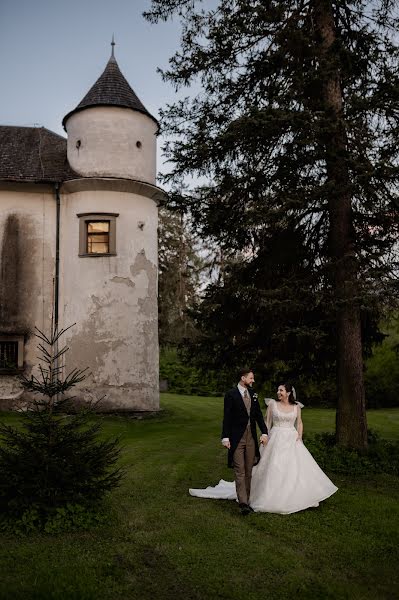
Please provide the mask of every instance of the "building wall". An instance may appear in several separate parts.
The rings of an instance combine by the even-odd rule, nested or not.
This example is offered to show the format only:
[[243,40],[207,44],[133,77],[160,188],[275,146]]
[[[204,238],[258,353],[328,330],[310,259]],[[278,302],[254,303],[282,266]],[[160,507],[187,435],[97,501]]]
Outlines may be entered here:
[[[124,411],[157,410],[159,405],[157,282],[157,197],[159,190],[153,186],[130,181],[82,179],[64,184],[61,189],[60,273],[60,328],[75,324],[61,340],[71,348],[65,356],[65,373],[74,368],[89,367],[89,377],[73,390],[78,401],[102,399],[99,409]],[[33,335],[35,325],[46,332],[50,329],[53,300],[53,285],[55,258],[56,204],[52,186],[4,185],[0,191],[0,334],[24,335],[25,341],[25,375],[34,372],[37,364],[37,341]],[[110,212],[120,214],[116,219],[116,256],[79,257],[79,219],[76,215],[83,212]],[[16,376],[0,374],[0,409],[9,409],[16,406],[22,390]]]
[[71,115],[67,121],[66,126],[68,137],[67,155],[70,165],[76,172],[85,177],[110,177],[134,179],[155,184],[156,170],[156,141],[157,125],[153,120],[144,114],[130,109],[109,106],[103,107],[90,107]]
[[[23,335],[25,340],[24,360],[26,365],[25,373],[29,373],[37,361],[36,340],[33,335],[35,326],[41,329],[47,329],[51,320],[54,268],[56,204],[52,187],[26,184],[12,184],[2,183],[0,189],[0,335]],[[15,376],[0,374],[0,408],[8,409],[12,400],[20,394],[21,388]]]
[[[70,350],[66,356],[66,369],[89,367],[90,375],[75,392],[83,400],[103,398],[100,406],[105,410],[155,410],[159,408],[157,277],[157,205],[153,198],[157,193],[157,188],[134,182],[111,180],[82,180],[63,184],[61,198],[61,275],[60,304],[63,308],[61,324],[65,327],[77,322],[67,333],[67,340]],[[116,256],[79,257],[79,213],[111,212],[120,214],[116,219]]]

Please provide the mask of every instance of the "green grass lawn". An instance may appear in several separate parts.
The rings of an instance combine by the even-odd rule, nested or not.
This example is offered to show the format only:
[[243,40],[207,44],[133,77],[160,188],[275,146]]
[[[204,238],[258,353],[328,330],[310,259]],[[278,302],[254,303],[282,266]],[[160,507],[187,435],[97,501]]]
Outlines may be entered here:
[[[231,479],[233,474],[226,466],[226,454],[220,443],[221,400],[162,394],[162,414],[148,420],[135,420],[124,417],[108,417],[103,420],[106,434],[121,434],[123,447],[123,461],[128,473],[122,485],[109,500],[110,522],[92,531],[51,536],[37,535],[27,538],[2,537],[0,552],[0,599],[42,600],[175,599],[212,599],[227,600],[271,598],[374,600],[397,598],[399,593],[398,558],[399,534],[398,511],[399,489],[397,477],[382,475],[359,479],[330,475],[340,490],[318,508],[291,515],[254,514],[244,518],[239,516],[236,502],[198,499],[188,496],[188,488],[216,484],[220,478]],[[399,438],[399,409],[371,411],[368,416],[369,426],[391,440]],[[310,433],[333,430],[334,411],[320,409],[303,409],[305,431]],[[7,422],[17,421],[17,415],[6,415]]]

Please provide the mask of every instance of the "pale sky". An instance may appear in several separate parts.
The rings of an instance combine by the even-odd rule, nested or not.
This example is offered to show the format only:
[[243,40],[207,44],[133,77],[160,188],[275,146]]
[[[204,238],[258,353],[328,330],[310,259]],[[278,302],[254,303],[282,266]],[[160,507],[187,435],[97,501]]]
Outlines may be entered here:
[[158,117],[159,108],[175,98],[175,93],[169,84],[165,84],[156,71],[156,67],[166,67],[168,59],[179,46],[179,22],[151,25],[142,17],[142,12],[150,7],[150,0],[0,0],[0,125],[43,126],[66,137],[61,123],[63,117],[79,103],[103,71],[111,53],[111,37],[115,34],[115,56],[122,72],[131,86],[150,113]]

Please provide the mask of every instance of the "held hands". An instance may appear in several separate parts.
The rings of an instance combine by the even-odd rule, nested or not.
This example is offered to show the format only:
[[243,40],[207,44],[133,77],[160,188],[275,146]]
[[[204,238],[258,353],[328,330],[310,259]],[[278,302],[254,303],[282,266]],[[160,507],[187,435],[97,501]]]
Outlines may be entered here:
[[[268,439],[268,435],[266,434],[262,434],[260,438],[260,443],[265,446],[266,446],[269,440]],[[226,439],[222,440],[222,443],[225,448],[229,449],[231,448],[231,444],[229,439]]]

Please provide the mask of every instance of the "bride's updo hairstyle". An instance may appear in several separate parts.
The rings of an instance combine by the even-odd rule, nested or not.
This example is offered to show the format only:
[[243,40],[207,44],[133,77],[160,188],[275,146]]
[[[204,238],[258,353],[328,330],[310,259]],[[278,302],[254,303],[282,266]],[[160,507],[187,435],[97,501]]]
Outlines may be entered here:
[[[284,383],[278,384],[284,387],[287,393],[289,393],[289,403],[294,405],[297,404],[296,400],[296,396],[294,386],[288,382]],[[278,399],[277,397],[277,401],[279,401]]]

